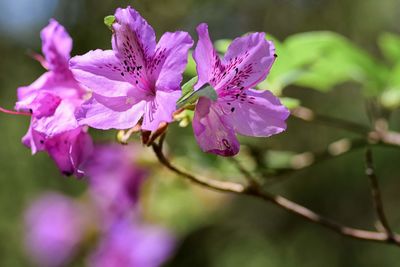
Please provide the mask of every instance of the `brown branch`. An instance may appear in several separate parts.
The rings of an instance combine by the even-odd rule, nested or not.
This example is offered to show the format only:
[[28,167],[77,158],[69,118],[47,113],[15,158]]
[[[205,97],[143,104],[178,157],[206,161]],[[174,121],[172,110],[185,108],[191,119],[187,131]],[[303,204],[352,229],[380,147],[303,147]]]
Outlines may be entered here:
[[232,157],[229,159],[234,163],[235,167],[239,170],[246,179],[249,184],[253,186],[254,186],[257,184],[257,180],[253,175],[252,173],[242,166],[242,165],[236,158]]
[[338,118],[334,118],[329,116],[318,114],[311,110],[305,107],[300,106],[292,110],[291,115],[296,118],[302,120],[306,122],[312,122],[329,126],[349,131],[359,135],[365,138],[369,142],[373,144],[396,148],[400,148],[400,133],[392,131],[387,130],[375,129],[371,129],[364,125],[349,121]]
[[177,168],[168,161],[162,152],[162,143],[158,144],[152,143],[152,147],[159,161],[166,167],[177,174],[184,177],[189,180],[203,186],[214,189],[218,191],[227,192],[232,192],[241,193],[245,191],[245,186],[240,184],[226,181],[222,181],[210,179],[206,178],[196,177]]
[[372,152],[370,148],[366,148],[365,161],[366,166],[365,170],[366,174],[369,179],[374,208],[375,208],[378,218],[387,236],[392,239],[395,238],[385,214],[384,209],[377,176],[376,176],[374,167],[373,162]]
[[353,122],[341,119],[319,114],[317,114],[310,109],[303,107],[298,107],[292,110],[291,115],[296,118],[309,122],[313,122],[330,126],[337,128],[346,130],[365,137],[370,132],[370,128],[366,126]]
[[197,184],[218,191],[251,196],[259,198],[271,203],[293,214],[303,218],[311,222],[325,227],[345,236],[360,240],[377,242],[379,243],[394,244],[400,246],[400,236],[396,235],[389,237],[386,233],[370,231],[348,227],[322,216],[307,208],[289,200],[281,196],[262,191],[261,190],[260,186],[249,185],[247,186],[237,183],[222,181],[206,178],[202,178],[195,176],[180,169],[171,164],[163,153],[160,145],[153,143],[152,147],[159,161],[166,167],[173,172]]
[[[365,147],[369,143],[365,139],[359,138],[357,139],[344,139],[331,143],[325,150],[313,152],[303,152],[312,155],[312,162],[299,168],[290,168],[272,169],[268,169],[269,173],[264,171],[260,173],[265,180],[268,180],[268,186],[284,180],[292,174],[309,168],[331,159],[339,157],[354,151],[361,148]],[[250,147],[251,151],[251,155],[256,161],[259,156],[259,152],[254,147]],[[346,147],[337,147],[338,142],[346,142]],[[263,163],[263,167],[268,168]]]
[[285,198],[284,197],[263,192],[252,192],[246,194],[249,195],[256,196],[274,204],[279,207],[284,209],[289,212],[305,219],[311,222],[322,226],[340,234],[347,237],[360,240],[377,242],[381,243],[394,244],[400,247],[400,236],[396,235],[391,238],[390,239],[386,233],[363,230],[345,226],[339,223],[320,215],[313,211],[307,208]]

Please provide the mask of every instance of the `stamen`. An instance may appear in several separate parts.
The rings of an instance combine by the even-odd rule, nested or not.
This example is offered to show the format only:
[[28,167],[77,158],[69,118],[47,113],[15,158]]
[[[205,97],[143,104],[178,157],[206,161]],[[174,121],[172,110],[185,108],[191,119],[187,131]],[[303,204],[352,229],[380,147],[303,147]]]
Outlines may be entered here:
[[0,108],[0,112],[1,112],[12,115],[16,115],[31,116],[31,113],[23,112],[13,111],[5,109],[1,107]]

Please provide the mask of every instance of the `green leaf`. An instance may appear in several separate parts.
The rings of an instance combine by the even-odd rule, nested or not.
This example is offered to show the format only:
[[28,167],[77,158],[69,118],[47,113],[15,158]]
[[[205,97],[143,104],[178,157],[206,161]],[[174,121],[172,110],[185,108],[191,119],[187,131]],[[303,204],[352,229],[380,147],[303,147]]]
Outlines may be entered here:
[[389,75],[388,73],[387,85],[387,89],[392,90],[399,90],[400,92],[400,62],[398,62],[390,71]]
[[111,15],[107,16],[104,19],[104,24],[110,29],[112,29],[112,25],[115,21],[115,16]]
[[198,77],[196,76],[191,79],[182,86],[182,98],[181,96],[180,100],[184,98],[190,94],[195,89],[193,89],[195,84],[196,84]]
[[283,45],[276,61],[267,80],[269,84],[276,88],[271,89],[279,92],[286,86],[290,84],[294,84],[322,91],[326,91],[331,90],[335,86],[347,82],[357,82],[362,84],[366,95],[378,95],[382,90],[386,82],[388,69],[386,67],[375,60],[367,53],[342,36],[333,32],[323,31],[321,32],[310,32],[293,35],[286,39]]
[[378,40],[378,44],[382,52],[386,59],[390,62],[396,62],[400,61],[400,36],[390,33],[384,33],[379,36]]
[[191,93],[187,96],[185,96],[177,102],[177,109],[184,107],[184,106],[193,104],[201,97],[206,97],[214,101],[218,98],[217,94],[214,88],[209,85],[207,85]]
[[398,62],[390,71],[388,75],[386,87],[385,86],[385,91],[381,94],[379,99],[381,104],[386,108],[394,110],[400,107],[400,62]]

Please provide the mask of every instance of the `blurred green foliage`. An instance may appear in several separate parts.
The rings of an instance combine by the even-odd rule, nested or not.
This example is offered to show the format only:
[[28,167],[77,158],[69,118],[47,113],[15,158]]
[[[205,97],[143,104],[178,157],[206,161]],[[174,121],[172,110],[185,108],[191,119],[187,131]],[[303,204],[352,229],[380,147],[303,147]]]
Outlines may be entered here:
[[[232,39],[250,31],[266,31],[276,46],[278,57],[268,78],[259,85],[259,89],[269,89],[281,96],[284,103],[292,108],[301,104],[321,113],[369,125],[365,109],[365,100],[378,102],[391,111],[390,129],[400,130],[400,115],[397,109],[400,104],[400,29],[398,21],[400,3],[396,0],[266,0],[243,1],[233,0],[143,0],[129,1],[59,0],[55,9],[49,13],[65,25],[74,39],[74,54],[81,54],[91,49],[110,47],[110,31],[102,25],[103,18],[119,6],[133,5],[154,26],[159,36],[162,32],[182,29],[194,33],[195,25],[204,21],[209,23],[210,31],[218,51],[223,54]],[[183,241],[167,266],[256,267],[349,266],[397,266],[400,256],[398,248],[351,240],[301,220],[256,199],[227,196],[191,185],[169,173],[155,162],[150,160],[154,175],[143,190],[142,204],[148,221],[170,226]],[[41,154],[31,157],[29,150],[19,144],[29,122],[26,118],[12,117],[1,114],[0,146],[0,208],[2,215],[0,222],[0,266],[15,267],[32,265],[23,250],[23,211],[32,198],[47,190],[58,190],[77,197],[85,190],[85,181],[61,177],[55,167],[46,155]],[[363,151],[356,151],[290,175],[270,188],[337,220],[362,228],[371,228],[374,217],[363,167]],[[267,139],[241,137],[243,146],[238,158],[255,173],[257,164],[248,156],[255,152],[257,160],[267,167],[286,167],[294,155],[307,151],[321,151],[334,141],[355,136],[344,131],[301,122],[292,118],[288,121],[288,131],[281,135]],[[40,51],[39,31],[47,23],[48,17],[44,17],[29,25],[24,33],[15,32],[11,26],[0,27],[3,36],[0,41],[1,60],[0,65],[1,106],[12,108],[16,87],[32,83],[43,71],[40,65],[29,58],[27,51]],[[228,159],[202,153],[195,142],[191,127],[180,128],[176,123],[170,128],[167,139],[168,147],[176,163],[194,172],[216,178],[241,180],[240,175]],[[400,181],[399,150],[376,149],[376,164],[387,212],[394,228],[399,230],[400,214],[398,210]],[[2,5],[20,4],[20,19],[31,14],[23,0],[3,0]],[[97,140],[114,140],[115,132],[101,133],[92,130]],[[196,74],[194,61],[190,58],[186,80]],[[8,17],[7,8],[0,10],[1,17]],[[191,116],[190,111],[185,117],[186,125]]]

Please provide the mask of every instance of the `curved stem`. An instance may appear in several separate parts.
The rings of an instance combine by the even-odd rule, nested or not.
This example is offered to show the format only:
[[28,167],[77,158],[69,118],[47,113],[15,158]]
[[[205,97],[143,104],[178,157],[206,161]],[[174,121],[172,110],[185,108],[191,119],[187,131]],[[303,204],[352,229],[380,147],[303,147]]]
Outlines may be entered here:
[[224,192],[243,193],[247,189],[243,185],[236,183],[224,181],[215,180],[206,178],[198,177],[190,174],[179,169],[170,163],[164,155],[162,151],[162,143],[158,144],[152,143],[152,147],[159,161],[166,167],[175,173],[186,178],[187,179],[198,184],[215,190]]
[[365,156],[365,160],[366,166],[365,172],[370,182],[371,193],[373,201],[374,207],[376,211],[379,221],[381,224],[388,237],[395,238],[392,230],[387,219],[384,211],[382,199],[379,186],[378,179],[375,173],[375,169],[373,165],[373,160],[371,148],[367,148]]
[[400,246],[400,236],[394,234],[392,238],[385,233],[364,230],[348,227],[322,216],[311,210],[279,195],[275,195],[261,190],[261,187],[256,184],[252,184],[247,186],[237,183],[217,180],[195,176],[176,167],[166,158],[162,151],[162,139],[160,144],[153,143],[152,147],[160,163],[161,163],[171,171],[197,184],[217,191],[233,193],[235,194],[253,196],[271,203],[291,213],[314,223],[325,227],[345,236],[360,240],[377,242],[381,243],[394,244]]

